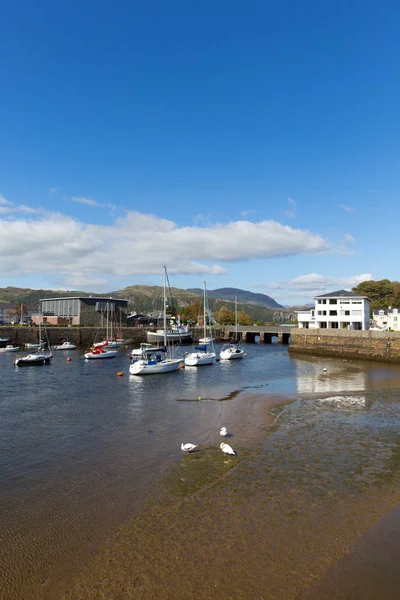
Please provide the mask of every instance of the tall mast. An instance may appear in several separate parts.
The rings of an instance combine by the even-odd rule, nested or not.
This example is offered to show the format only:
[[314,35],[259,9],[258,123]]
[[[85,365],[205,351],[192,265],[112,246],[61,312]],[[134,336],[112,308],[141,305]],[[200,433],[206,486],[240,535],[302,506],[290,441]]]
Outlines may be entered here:
[[203,322],[204,334],[204,338],[206,338],[206,283],[204,280],[204,307]]
[[106,312],[106,340],[108,340],[109,324],[109,304],[107,299]]
[[238,340],[238,327],[237,310],[237,296],[235,296],[235,333],[236,343]]
[[166,272],[166,268],[164,265],[164,285],[163,306],[163,315],[164,335],[164,346],[168,345],[167,344],[167,325],[166,310],[167,306],[166,295],[166,281],[167,277]]

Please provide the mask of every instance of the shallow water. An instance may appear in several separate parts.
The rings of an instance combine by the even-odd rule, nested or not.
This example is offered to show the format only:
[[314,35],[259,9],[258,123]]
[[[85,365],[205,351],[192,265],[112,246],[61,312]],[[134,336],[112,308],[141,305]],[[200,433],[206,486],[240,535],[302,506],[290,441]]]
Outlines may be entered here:
[[[398,461],[398,393],[400,369],[394,366],[331,360],[290,358],[284,345],[246,345],[247,356],[243,361],[221,362],[213,366],[146,378],[129,376],[126,350],[113,361],[83,361],[76,352],[71,352],[72,362],[66,362],[66,353],[57,353],[51,366],[14,369],[10,356],[0,356],[1,395],[0,482],[1,506],[0,589],[2,599],[56,597],[88,558],[120,524],[127,521],[161,484],[166,492],[165,505],[214,484],[234,467],[238,474],[243,496],[259,493],[260,488],[275,489],[277,496],[290,489],[307,498],[311,488],[316,496],[354,491],[388,478]],[[240,460],[236,465],[222,460],[218,447],[220,425],[233,429]],[[181,458],[180,441],[200,443],[203,452]],[[247,404],[240,390],[258,394],[258,400]],[[271,430],[270,408],[278,417]],[[126,373],[121,379],[115,375],[120,369]],[[184,468],[185,476],[175,475]],[[271,399],[278,401],[272,409]],[[269,397],[267,407],[262,399]]]

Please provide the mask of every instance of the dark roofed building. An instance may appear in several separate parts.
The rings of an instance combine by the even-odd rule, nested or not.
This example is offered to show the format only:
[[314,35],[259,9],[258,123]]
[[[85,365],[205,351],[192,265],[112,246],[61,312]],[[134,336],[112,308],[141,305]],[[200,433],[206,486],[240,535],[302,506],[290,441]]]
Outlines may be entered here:
[[337,291],[324,294],[317,296],[313,297],[316,299],[321,298],[366,298],[370,299],[366,296],[360,295],[355,293],[351,291],[343,290],[344,289]]

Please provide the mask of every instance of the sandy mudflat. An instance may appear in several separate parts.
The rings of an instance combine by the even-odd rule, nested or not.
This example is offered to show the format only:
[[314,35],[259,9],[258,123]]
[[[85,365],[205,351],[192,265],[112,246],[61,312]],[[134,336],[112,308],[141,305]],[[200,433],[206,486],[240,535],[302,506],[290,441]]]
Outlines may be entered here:
[[[146,503],[134,518],[117,532],[88,563],[63,596],[57,595],[57,585],[40,596],[67,600],[112,599],[211,599],[286,600],[299,598],[324,578],[349,552],[350,547],[369,529],[400,502],[399,453],[398,423],[393,422],[399,404],[392,394],[386,399],[371,393],[368,397],[355,395],[327,397],[320,400],[296,400],[288,404],[284,399],[245,395],[239,396],[226,414],[234,434],[229,442],[238,450],[238,457],[225,457],[218,448],[216,441],[185,457],[166,476],[161,490]],[[369,600],[381,600],[379,577],[369,584]],[[377,532],[377,542],[366,538],[365,545],[378,544],[383,535]],[[309,598],[323,598],[315,588]]]

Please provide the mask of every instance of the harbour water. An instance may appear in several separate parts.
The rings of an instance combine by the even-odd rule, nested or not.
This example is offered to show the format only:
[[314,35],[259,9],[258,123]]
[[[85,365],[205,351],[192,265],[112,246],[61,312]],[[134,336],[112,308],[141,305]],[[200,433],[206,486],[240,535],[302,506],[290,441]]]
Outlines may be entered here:
[[[393,487],[389,501],[386,486],[393,486],[399,473],[399,423],[400,367],[362,362],[290,357],[284,345],[246,345],[246,359],[150,377],[129,376],[126,349],[110,361],[84,361],[79,352],[56,353],[50,366],[14,369],[11,356],[0,356],[0,451],[0,597],[5,600],[25,600],[69,598],[186,598],[187,585],[198,598],[294,598],[332,566],[344,548],[398,501],[397,488]],[[221,456],[219,430],[223,424],[232,432],[231,445],[238,450],[237,461]],[[307,526],[329,539],[330,553],[308,539]],[[199,443],[200,452],[182,456],[180,442]],[[232,562],[223,560],[228,547],[247,574],[240,569],[232,576]],[[329,517],[348,508],[341,524]],[[285,555],[283,544],[298,536],[298,540]],[[263,578],[267,562],[271,567],[268,581]],[[211,533],[219,522],[222,538]],[[359,512],[349,502],[358,497]],[[306,559],[315,563],[312,569],[306,566]],[[185,549],[195,560],[188,562]],[[319,551],[317,564],[312,552]],[[225,510],[228,496],[230,511]]]

